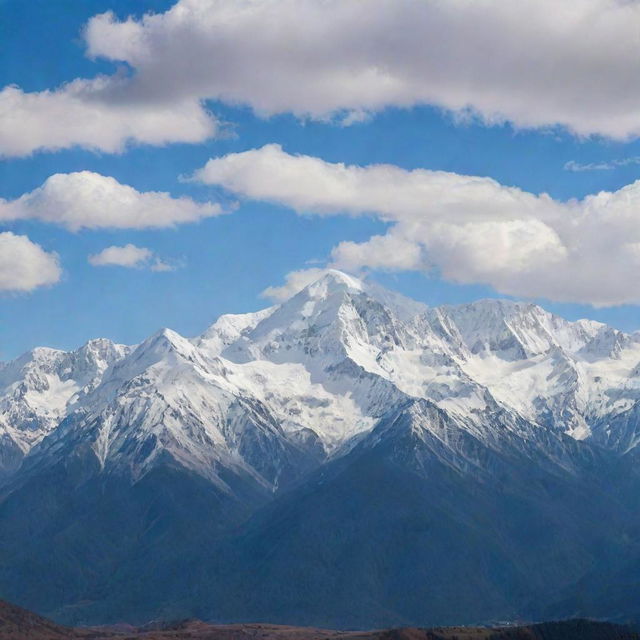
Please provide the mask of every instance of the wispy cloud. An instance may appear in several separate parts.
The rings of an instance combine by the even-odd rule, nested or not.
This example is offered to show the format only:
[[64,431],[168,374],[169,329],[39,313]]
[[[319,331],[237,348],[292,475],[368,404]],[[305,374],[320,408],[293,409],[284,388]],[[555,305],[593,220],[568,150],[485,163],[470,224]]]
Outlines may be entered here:
[[625,158],[593,163],[587,163],[583,164],[573,160],[567,162],[564,166],[564,170],[576,172],[612,170],[619,167],[640,164],[640,156],[636,156]]

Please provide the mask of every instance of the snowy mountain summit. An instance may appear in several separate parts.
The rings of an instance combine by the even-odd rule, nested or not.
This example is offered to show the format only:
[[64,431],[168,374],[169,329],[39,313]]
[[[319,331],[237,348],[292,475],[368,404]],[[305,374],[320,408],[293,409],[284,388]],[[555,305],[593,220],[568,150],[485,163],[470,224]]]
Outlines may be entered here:
[[[41,347],[0,366],[0,536],[11,559],[0,569],[0,586],[15,600],[49,614],[100,623],[127,615],[129,601],[144,602],[150,618],[176,597],[168,586],[158,587],[158,571],[168,571],[167,584],[174,585],[182,562],[207,567],[185,600],[185,613],[204,612],[216,619],[267,619],[273,621],[354,626],[464,622],[457,613],[463,609],[471,622],[486,616],[534,615],[544,604],[564,603],[558,611],[574,615],[571,584],[598,600],[602,563],[612,572],[611,585],[635,580],[610,558],[639,557],[640,338],[592,321],[569,322],[533,304],[488,299],[459,306],[431,308],[338,271],[330,271],[282,304],[244,315],[223,315],[199,337],[187,338],[165,328],[133,347],[96,339],[70,353]],[[28,577],[33,566],[46,573],[53,587],[34,593]],[[108,610],[91,595],[118,578],[117,594],[107,598]],[[386,558],[369,583],[359,584],[364,564]],[[406,600],[384,590],[391,575],[407,588]],[[476,585],[463,596],[454,589],[472,572]],[[301,563],[318,578],[312,585],[291,567]],[[313,596],[303,604],[295,599],[300,579]],[[598,527],[619,526],[620,535],[611,541]],[[349,598],[360,604],[347,612],[340,603]],[[99,540],[102,546],[86,549],[83,540]],[[230,541],[229,532],[245,527],[243,535]],[[622,594],[614,606],[630,612]],[[443,595],[429,589],[434,575]],[[608,616],[595,606],[584,614]],[[55,590],[62,579],[72,585],[66,590]]]
[[124,464],[139,475],[163,452],[204,475],[214,477],[217,463],[241,466],[272,488],[277,485],[277,473],[265,476],[248,460],[244,440],[250,430],[294,449],[312,441],[315,455],[336,456],[353,436],[371,431],[376,421],[392,407],[414,399],[429,400],[474,432],[480,431],[487,412],[505,410],[539,428],[564,432],[578,439],[590,439],[623,452],[637,445],[638,434],[629,430],[626,419],[640,400],[640,338],[591,321],[568,322],[531,304],[492,300],[433,309],[338,271],[331,271],[282,304],[256,313],[223,316],[200,336],[189,340],[168,329],[159,332],[135,347],[116,345],[107,340],[94,340],[72,353],[39,348],[0,368],[0,392],[3,474],[7,475],[19,466],[19,459],[35,447],[41,455],[48,443],[39,444],[60,427],[69,442],[88,442],[102,464]]

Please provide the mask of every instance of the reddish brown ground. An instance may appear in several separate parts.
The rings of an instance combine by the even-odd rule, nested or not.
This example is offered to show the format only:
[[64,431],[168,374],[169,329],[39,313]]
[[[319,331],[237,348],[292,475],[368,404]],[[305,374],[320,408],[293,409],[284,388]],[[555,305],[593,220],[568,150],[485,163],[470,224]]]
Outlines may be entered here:
[[585,621],[571,621],[519,627],[495,628],[450,627],[429,629],[413,628],[348,632],[313,628],[263,624],[213,625],[198,621],[189,621],[153,629],[130,629],[119,627],[95,629],[71,628],[61,626],[19,607],[0,601],[0,640],[640,640],[640,635],[626,628],[608,624]]

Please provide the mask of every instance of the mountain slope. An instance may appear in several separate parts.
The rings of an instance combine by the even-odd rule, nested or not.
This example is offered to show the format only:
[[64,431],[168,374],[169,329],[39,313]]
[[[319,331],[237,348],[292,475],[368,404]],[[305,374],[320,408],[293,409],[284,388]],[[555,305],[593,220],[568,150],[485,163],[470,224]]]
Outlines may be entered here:
[[[63,621],[89,623],[198,615],[220,621],[270,620],[286,623],[358,627],[445,624],[576,613],[621,619],[637,611],[623,587],[639,581],[640,483],[639,465],[640,338],[591,321],[568,322],[534,305],[501,300],[432,309],[333,270],[280,305],[251,314],[223,316],[201,335],[190,340],[165,328],[133,348],[98,339],[71,353],[39,348],[0,369],[0,594]],[[603,609],[599,577],[605,574],[613,587]]]
[[102,339],[89,342],[78,350],[69,353],[45,348],[37,348],[14,361],[0,366],[0,479],[16,470],[25,454],[46,435],[52,431],[82,397],[96,386],[108,367],[127,353],[130,348]]
[[0,640],[66,640],[72,638],[86,637],[88,634],[58,625],[29,611],[0,600]]
[[599,552],[622,555],[627,547],[610,535],[611,528],[624,531],[634,514],[597,476],[608,466],[598,453],[562,434],[552,434],[546,446],[525,440],[505,415],[491,426],[508,434],[489,443],[477,437],[431,403],[415,401],[382,419],[369,438],[362,441],[345,457],[332,462],[313,475],[305,485],[261,509],[221,550],[221,557],[214,560],[219,572],[203,569],[214,580],[204,581],[202,614],[215,619],[263,619],[309,625],[327,624],[345,626],[468,623],[535,613],[538,603],[554,601],[556,595],[586,572]]

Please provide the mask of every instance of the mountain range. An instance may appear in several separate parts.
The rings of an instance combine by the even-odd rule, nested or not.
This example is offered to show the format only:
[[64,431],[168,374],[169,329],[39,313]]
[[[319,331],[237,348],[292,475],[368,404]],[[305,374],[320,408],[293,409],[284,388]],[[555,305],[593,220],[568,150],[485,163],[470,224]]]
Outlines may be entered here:
[[498,299],[431,308],[339,271],[330,271],[285,302],[256,313],[222,316],[201,335],[190,339],[165,328],[134,347],[97,339],[72,352],[38,348],[0,366],[0,596],[64,623],[95,624],[195,617],[216,622],[254,621],[339,628],[447,625],[584,616],[620,621],[640,620],[640,337],[590,320],[566,321],[533,304]]

